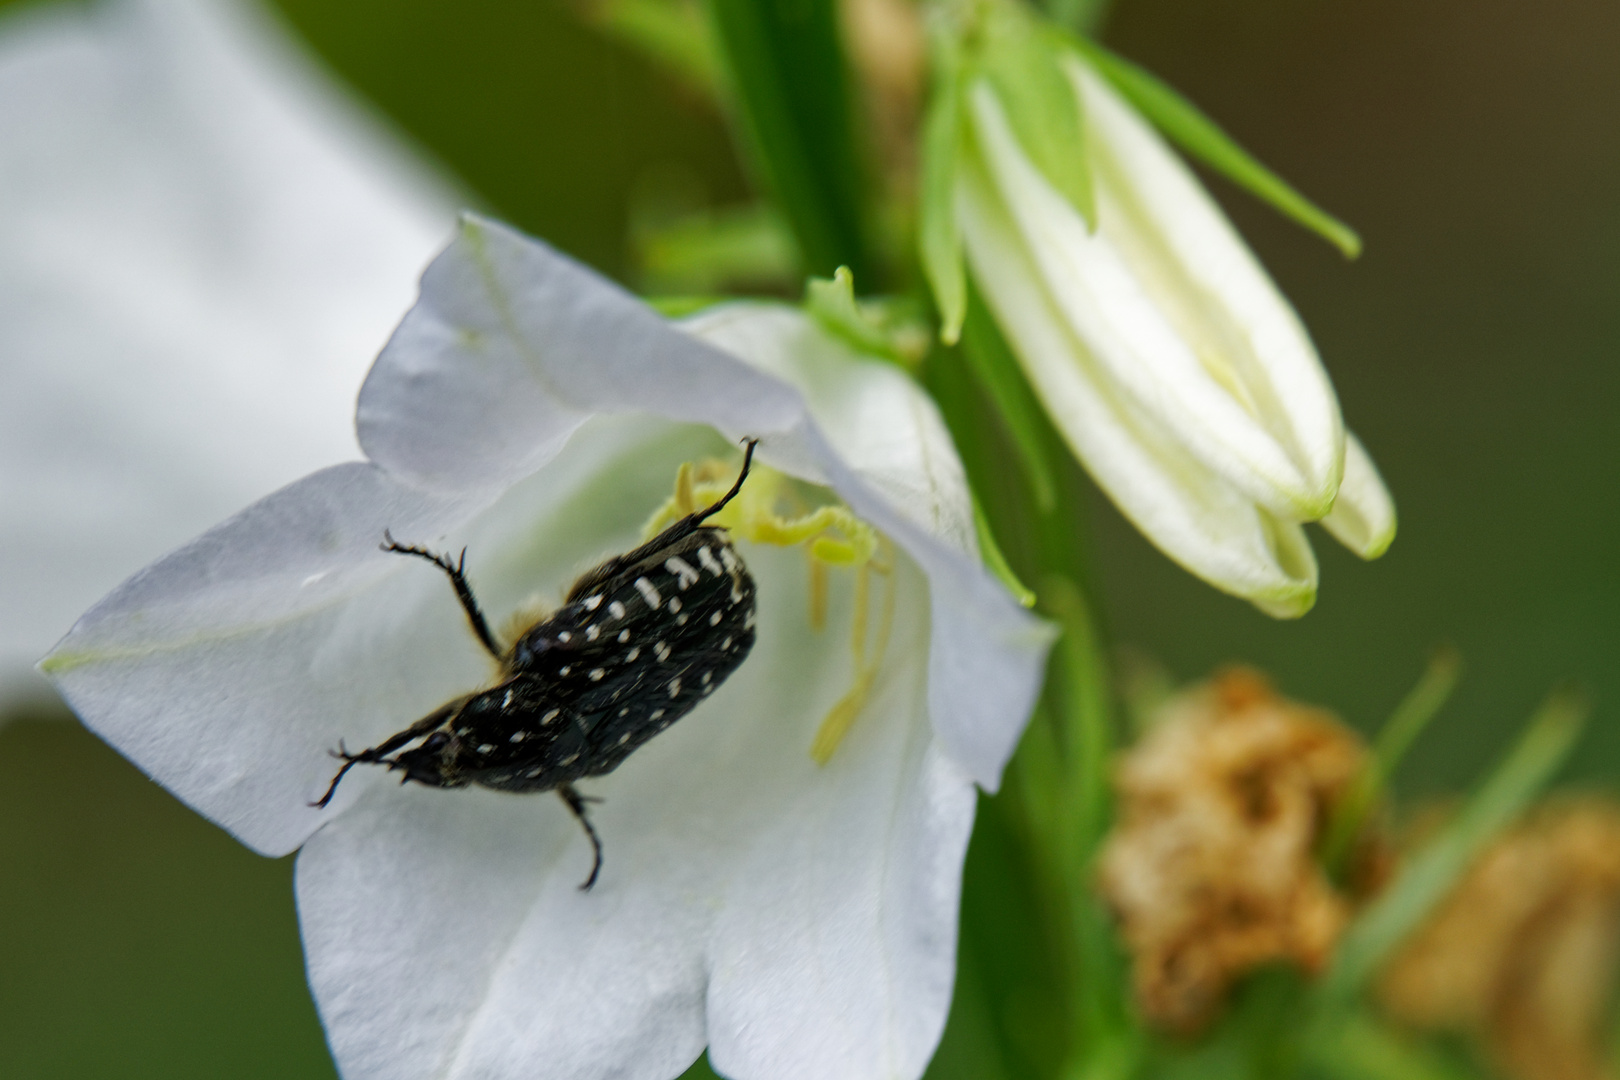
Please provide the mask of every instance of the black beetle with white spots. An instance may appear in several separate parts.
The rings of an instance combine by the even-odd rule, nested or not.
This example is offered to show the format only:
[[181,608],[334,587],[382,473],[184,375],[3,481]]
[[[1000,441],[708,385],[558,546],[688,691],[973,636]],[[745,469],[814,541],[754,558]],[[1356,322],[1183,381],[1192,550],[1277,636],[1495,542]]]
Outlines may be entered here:
[[602,845],[586,813],[587,798],[572,787],[575,780],[610,773],[641,745],[682,717],[720,686],[748,656],[755,639],[755,584],[724,528],[702,524],[736,496],[748,474],[756,441],[749,440],[740,475],[731,490],[713,505],[678,520],[646,544],[591,569],[573,584],[562,608],[522,633],[506,650],[498,645],[464,575],[464,562],[386,538],[385,550],[427,559],[447,573],[476,636],[501,665],[502,675],[494,687],[456,698],[375,747],[356,753],[336,752],[345,761],[317,806],[326,806],[346,772],[356,764],[381,764],[404,773],[402,780],[447,788],[475,785],[519,794],[556,791],[581,823],[593,845],[594,863],[583,889],[593,886],[602,864]]

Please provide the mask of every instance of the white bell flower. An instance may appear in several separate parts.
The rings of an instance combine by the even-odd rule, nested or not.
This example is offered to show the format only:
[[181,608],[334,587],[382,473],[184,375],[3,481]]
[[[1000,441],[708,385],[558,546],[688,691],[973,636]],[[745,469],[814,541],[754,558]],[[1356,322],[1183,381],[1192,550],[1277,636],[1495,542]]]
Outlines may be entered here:
[[1299,616],[1314,603],[1317,565],[1300,523],[1318,520],[1365,559],[1380,555],[1395,535],[1394,507],[1368,455],[1344,429],[1334,391],[1302,324],[1206,191],[1142,118],[1096,73],[1071,54],[1062,61],[1082,109],[1096,220],[1094,230],[1025,155],[995,92],[985,80],[968,88],[964,102],[970,132],[956,188],[958,219],[972,274],[1033,386],[1068,443],[1111,499],[1160,548],[1193,573],[1279,617]]
[[[468,218],[461,236],[425,273],[420,298],[377,362],[361,393],[358,428],[369,461],[328,468],[277,492],[133,577],[88,613],[41,666],[88,725],[179,797],[267,856],[299,849],[296,887],[311,984],[345,1078],[673,1078],[707,1048],[718,1071],[743,1080],[917,1078],[939,1039],[951,993],[961,866],[979,786],[994,787],[1037,694],[1049,635],[979,565],[963,471],[931,402],[895,367],[859,359],[796,311],[762,304],[721,307],[678,330],[593,273],[502,227]],[[583,892],[592,849],[565,807],[553,797],[402,785],[380,768],[355,767],[325,810],[312,807],[334,776],[333,748],[370,746],[489,679],[490,667],[441,573],[378,548],[383,535],[465,554],[472,589],[497,623],[541,594],[555,601],[584,567],[636,544],[683,463],[719,454],[733,471],[745,435],[791,490],[859,518],[887,551],[888,634],[867,662],[851,646],[859,574],[732,532],[758,587],[757,645],[742,666],[697,708],[605,776],[580,782],[606,853],[599,881]],[[830,746],[817,743],[852,686],[862,687]],[[825,628],[814,629],[818,575],[825,585]]]
[[0,548],[9,569],[0,579],[0,707],[50,692],[31,667],[84,609],[134,570],[262,494],[331,461],[359,457],[352,425],[353,401],[369,360],[411,302],[417,277],[454,219],[455,200],[251,10],[234,4],[152,0],[11,9],[0,20]]

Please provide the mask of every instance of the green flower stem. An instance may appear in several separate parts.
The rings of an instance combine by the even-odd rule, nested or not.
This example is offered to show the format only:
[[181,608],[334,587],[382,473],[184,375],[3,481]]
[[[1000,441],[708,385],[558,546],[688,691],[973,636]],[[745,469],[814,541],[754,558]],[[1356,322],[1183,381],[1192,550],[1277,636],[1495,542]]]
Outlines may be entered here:
[[[1060,1006],[1050,1038],[1060,1047],[1041,1074],[1075,1080],[1104,1080],[1131,1075],[1139,1055],[1141,1035],[1127,1012],[1127,974],[1110,917],[1093,884],[1095,857],[1111,821],[1110,763],[1115,743],[1106,661],[1093,605],[1088,598],[1090,573],[1083,531],[1084,481],[1037,402],[987,310],[971,291],[959,349],[937,350],[924,374],[957,441],[988,521],[1015,573],[1037,587],[1037,608],[1062,630],[1049,662],[1047,691],[1009,770],[1006,791],[990,803],[1021,842],[1020,870],[1036,897],[1040,931],[1031,939],[1055,967]],[[964,943],[975,930],[964,923]]]

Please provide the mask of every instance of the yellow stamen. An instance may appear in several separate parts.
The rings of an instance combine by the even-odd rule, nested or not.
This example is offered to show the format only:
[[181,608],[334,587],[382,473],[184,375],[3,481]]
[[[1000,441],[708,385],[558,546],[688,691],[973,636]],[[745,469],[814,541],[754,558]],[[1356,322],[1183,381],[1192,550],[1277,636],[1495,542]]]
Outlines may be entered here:
[[828,582],[827,563],[816,558],[813,553],[808,561],[809,573],[809,620],[813,629],[818,632],[825,628],[827,615],[828,593]]
[[683,462],[677,472],[674,501],[681,516],[686,516],[696,512],[698,507],[694,497],[692,468],[690,463]]
[[[852,686],[827,713],[812,740],[811,755],[818,764],[826,764],[864,708],[882,664],[891,631],[895,607],[895,585],[886,540],[843,505],[823,505],[796,515],[783,515],[776,510],[778,503],[793,497],[784,475],[756,462],[749,479],[735,499],[708,521],[749,542],[784,547],[804,545],[808,556],[809,621],[816,632],[825,627],[830,593],[829,567],[847,567],[856,571],[851,640],[854,671]],[[669,525],[718,501],[734,483],[735,468],[709,459],[694,466],[684,462],[677,472],[674,495],[652,515],[643,530],[648,540]],[[872,572],[884,575],[886,587],[875,640],[870,639]]]

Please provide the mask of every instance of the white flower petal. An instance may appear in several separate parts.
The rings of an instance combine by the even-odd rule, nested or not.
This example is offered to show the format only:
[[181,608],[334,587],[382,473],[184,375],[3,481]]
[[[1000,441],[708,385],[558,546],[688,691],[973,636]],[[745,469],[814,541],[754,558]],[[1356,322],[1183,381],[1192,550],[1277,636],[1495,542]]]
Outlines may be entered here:
[[[468,216],[459,239],[424,274],[423,295],[384,350],[362,390],[359,411],[360,442],[372,459],[426,487],[451,489],[526,476],[547,462],[585,415],[639,413],[705,424],[736,438],[759,436],[761,459],[795,476],[831,487],[859,514],[911,555],[929,576],[936,628],[930,655],[930,709],[936,732],[956,760],[982,785],[993,791],[1030,709],[1050,632],[1020,608],[963,547],[958,515],[964,493],[945,498],[932,491],[961,473],[955,460],[911,481],[896,480],[893,455],[870,443],[863,462],[846,461],[794,387],[676,329],[620,289],[542,244],[494,223]],[[842,363],[845,378],[903,429],[921,430],[919,416],[932,414],[917,390],[902,395],[891,373],[863,372],[843,347],[816,333],[817,357],[804,366]],[[833,423],[846,424],[837,395],[812,396]],[[904,488],[923,494],[894,506],[882,493]],[[942,540],[911,514],[951,525]]]
[[129,2],[8,12],[0,32],[0,415],[0,551],[23,572],[0,577],[0,697],[44,689],[29,667],[91,602],[139,566],[260,495],[324,464],[356,456],[351,408],[365,365],[411,299],[412,279],[441,240],[451,201],[250,13],[229,4]]
[[1343,425],[1336,396],[1305,327],[1205,188],[1144,119],[1077,58],[1069,58],[1069,72],[1083,101],[1090,129],[1096,133],[1097,167],[1106,177],[1098,186],[1119,202],[1117,243],[1139,251],[1137,267],[1161,306],[1205,363],[1230,364],[1261,422],[1282,445],[1305,478],[1307,507],[1300,507],[1300,520],[1319,518],[1340,480]]
[[[994,783],[1036,694],[1049,633],[991,581],[972,554],[959,467],[930,406],[892,369],[859,361],[799,317],[762,309],[737,317],[729,347],[757,347],[794,386],[668,325],[593,274],[502,228],[469,220],[464,235],[425,275],[423,298],[386,349],[362,392],[362,436],[379,463],[334,468],[284,490],[130,581],[85,617],[46,663],[73,706],[140,765],[263,852],[283,852],[310,834],[298,873],[312,983],[346,1077],[669,1077],[711,1042],[716,1062],[737,1077],[912,1077],[921,1072],[942,1028],[950,992],[960,867],[975,807],[974,775]],[[825,767],[809,751],[826,711],[852,686],[852,574],[833,572],[828,631],[812,632],[803,552],[743,544],[759,588],[759,641],[750,659],[703,705],[607,776],[586,782],[607,859],[595,891],[579,894],[591,849],[558,800],[397,787],[380,768],[355,769],[324,813],[308,807],[335,771],[329,747],[371,745],[488,678],[489,669],[440,573],[375,549],[385,527],[400,540],[453,550],[466,543],[473,589],[497,626],[538,591],[554,600],[582,568],[634,544],[648,512],[666,499],[677,462],[724,452],[738,434],[761,435],[761,457],[833,489],[895,543],[896,626],[866,707]],[[803,364],[767,347],[772,338],[812,354]],[[825,432],[852,441],[849,461]]]
[[[1246,386],[1249,345],[1222,307],[1220,293],[1211,294],[1180,265],[1153,213],[1163,207],[1144,207],[1113,168],[1108,124],[1094,125],[1090,154],[1095,163],[1099,223],[1095,234],[1024,156],[994,94],[980,85],[970,100],[985,167],[1070,332],[1086,344],[1100,371],[1202,461],[1255,500],[1282,515],[1310,520],[1326,512],[1338,476],[1309,477],[1287,444],[1270,429],[1266,386]],[[1178,210],[1219,214],[1200,192],[1201,203]],[[1291,358],[1321,372],[1307,341],[1307,352]],[[1337,439],[1335,405],[1328,435]],[[1229,236],[1235,251],[1248,255],[1234,236]]]
[[[262,854],[282,855],[296,848],[323,820],[307,803],[321,794],[335,767],[329,753],[343,737],[358,745],[390,733],[449,697],[449,690],[477,685],[489,675],[473,650],[456,646],[465,629],[441,579],[404,573],[405,561],[377,549],[386,528],[408,537],[438,537],[477,508],[476,500],[429,495],[404,486],[372,465],[351,464],[322,471],[274,494],[138,574],[90,610],[41,666],[84,722],[172,792]],[[433,643],[407,666],[398,662],[401,648],[428,632]]]
[[1353,433],[1347,433],[1344,476],[1334,508],[1321,522],[1337,540],[1364,559],[1374,559],[1385,553],[1395,536],[1397,524],[1393,500],[1368,453]]
[[1086,344],[1070,331],[989,182],[972,167],[964,169],[959,189],[964,236],[974,276],[1057,427],[1100,486],[1144,534],[1177,562],[1217,587],[1250,600],[1272,613],[1302,614],[1314,601],[1317,578],[1314,561],[1302,557],[1293,541],[1299,528],[1282,524],[1190,454],[1158,421],[1118,390]]
[[[591,864],[584,836],[558,800],[379,786],[307,844],[298,864],[300,906],[313,983],[346,1078],[480,1077],[663,1078],[681,1071],[710,1039],[717,1067],[739,1078],[916,1076],[938,1037],[949,995],[958,879],[975,797],[967,777],[932,749],[923,701],[928,605],[918,571],[905,566],[895,640],[873,704],[825,769],[811,762],[806,748],[849,663],[843,636],[807,632],[803,560],[795,552],[743,548],[763,590],[758,643],[748,661],[705,705],[639,751],[612,775],[582,785],[603,800],[592,812],[606,849],[602,878],[588,895],[576,888]],[[847,581],[830,622],[847,615]]]
[[770,303],[721,304],[683,322],[684,330],[795,386],[804,396],[812,415],[845,462],[905,517],[958,551],[977,556],[977,544],[966,478],[952,442],[934,403],[893,365],[860,360],[797,309]]

